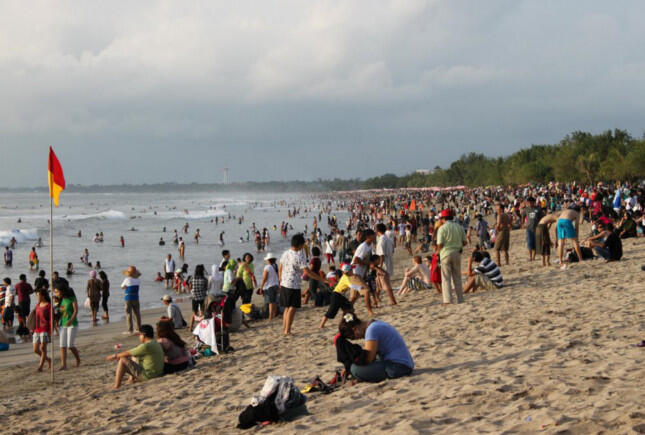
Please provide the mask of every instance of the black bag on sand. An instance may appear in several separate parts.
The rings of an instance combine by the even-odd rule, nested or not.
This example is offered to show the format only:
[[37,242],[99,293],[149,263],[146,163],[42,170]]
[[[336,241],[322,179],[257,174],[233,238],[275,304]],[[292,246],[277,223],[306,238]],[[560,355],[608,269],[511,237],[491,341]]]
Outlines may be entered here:
[[346,371],[346,376],[349,372],[352,364],[362,365],[365,363],[366,353],[360,345],[352,343],[338,334],[334,339],[335,346],[337,351],[337,361],[343,364]]

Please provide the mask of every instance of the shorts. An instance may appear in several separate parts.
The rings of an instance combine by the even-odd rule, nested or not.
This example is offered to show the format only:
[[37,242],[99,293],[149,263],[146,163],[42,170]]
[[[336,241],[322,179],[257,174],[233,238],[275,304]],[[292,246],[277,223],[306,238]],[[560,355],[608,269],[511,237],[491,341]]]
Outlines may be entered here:
[[93,311],[98,311],[99,309],[100,303],[100,299],[98,299],[94,300],[90,299],[90,309]]
[[326,318],[331,319],[335,318],[340,308],[345,312],[353,311],[353,304],[342,294],[338,292],[332,292],[330,299],[330,304],[328,309],[325,315]]
[[25,319],[29,316],[30,312],[30,301],[31,300],[28,299],[21,301],[18,304],[19,309],[18,312],[19,316],[20,316],[24,319]]
[[284,307],[288,307],[301,308],[301,289],[295,289],[284,287],[280,287],[280,304]]
[[475,283],[477,286],[483,288],[487,290],[492,290],[496,289],[496,287],[492,281],[485,275],[478,273],[476,273],[474,277]]
[[279,286],[273,286],[263,290],[264,295],[265,303],[270,304],[276,304],[278,301],[278,294]]
[[194,314],[197,314],[199,312],[204,313],[204,300],[198,300],[192,299],[192,310]]
[[536,248],[537,254],[548,256],[550,255],[551,242],[547,226],[544,224],[538,224],[535,235],[536,241]]
[[13,307],[9,306],[10,307],[5,307],[3,312],[2,315],[2,320],[6,323],[12,323],[14,320],[14,311]]
[[311,297],[315,298],[317,292],[320,286],[320,281],[312,279],[310,279],[309,282],[309,286],[308,290]]
[[174,277],[174,273],[172,272],[166,272],[165,275],[165,280],[172,280]]
[[557,234],[558,240],[567,239],[574,239],[577,237],[575,229],[572,220],[560,218],[557,222]]
[[61,327],[59,332],[60,336],[60,348],[70,348],[75,347],[75,341],[77,333],[78,327]]
[[533,251],[537,250],[536,249],[536,233],[534,230],[526,229],[526,238],[527,246],[528,250]]
[[138,381],[144,380],[144,372],[142,366],[130,358],[125,358],[125,371]]
[[33,336],[32,341],[34,344],[41,343],[49,343],[50,341],[50,337],[48,333],[46,332],[42,332],[40,333],[34,333]]
[[497,251],[509,251],[510,236],[510,232],[507,228],[497,233],[494,249]]

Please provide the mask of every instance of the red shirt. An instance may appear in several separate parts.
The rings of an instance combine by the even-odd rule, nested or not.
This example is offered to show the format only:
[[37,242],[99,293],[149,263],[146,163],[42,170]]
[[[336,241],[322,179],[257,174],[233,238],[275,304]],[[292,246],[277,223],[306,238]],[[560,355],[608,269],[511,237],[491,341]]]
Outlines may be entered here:
[[33,293],[33,289],[31,285],[29,283],[20,281],[15,285],[15,289],[18,297],[18,301],[19,303],[30,299],[29,295]]
[[51,307],[49,303],[42,307],[40,303],[35,307],[36,325],[34,333],[41,333],[46,332],[51,334],[52,325],[50,319],[50,313]]

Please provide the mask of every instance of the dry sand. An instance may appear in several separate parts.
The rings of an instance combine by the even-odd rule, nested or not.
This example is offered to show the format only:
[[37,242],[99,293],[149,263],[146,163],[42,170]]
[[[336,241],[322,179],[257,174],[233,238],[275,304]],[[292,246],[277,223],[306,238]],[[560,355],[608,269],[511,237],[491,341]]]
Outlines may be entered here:
[[[624,241],[624,259],[616,264],[595,260],[573,265],[565,271],[528,263],[523,231],[512,232],[511,266],[503,267],[506,288],[467,296],[464,304],[444,307],[435,291],[417,292],[400,298],[400,306],[378,308],[377,317],[397,327],[409,346],[417,367],[411,376],[375,384],[347,385],[329,395],[313,393],[308,396],[307,414],[260,430],[264,433],[447,433],[645,433],[645,349],[633,346],[645,338],[645,274],[640,268],[645,262],[645,238]],[[297,312],[293,338],[281,338],[281,321],[254,323],[252,329],[233,334],[230,341],[237,351],[228,355],[201,359],[194,370],[111,391],[115,365],[104,361],[116,342],[133,347],[137,339],[120,337],[122,325],[96,328],[79,336],[83,365],[58,374],[55,386],[48,384],[49,374],[35,374],[36,356],[24,350],[3,352],[0,372],[1,419],[7,433],[61,432],[105,433],[236,433],[237,417],[270,374],[290,375],[300,387],[320,374],[327,382],[338,366],[330,340],[335,332],[336,321],[328,322],[327,329],[320,331],[317,326],[324,309],[306,308]],[[397,249],[396,286],[410,258]],[[357,303],[359,317],[366,313],[361,299]],[[160,310],[145,314],[151,323]]]

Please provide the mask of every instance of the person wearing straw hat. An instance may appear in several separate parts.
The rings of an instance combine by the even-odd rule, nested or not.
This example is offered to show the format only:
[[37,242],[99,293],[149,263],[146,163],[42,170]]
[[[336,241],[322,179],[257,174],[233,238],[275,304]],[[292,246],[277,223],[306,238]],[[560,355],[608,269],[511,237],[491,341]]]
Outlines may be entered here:
[[139,294],[140,282],[139,278],[141,274],[135,266],[130,266],[122,272],[125,278],[121,286],[121,288],[125,290],[124,295],[126,319],[128,330],[123,333],[131,335],[135,332],[133,328],[133,321],[132,316],[135,315],[137,326],[137,332],[140,332],[141,322],[139,299]]
[[268,319],[269,321],[276,317],[277,313],[278,292],[279,288],[278,267],[276,263],[276,256],[270,252],[265,255],[264,260],[266,264],[264,269],[261,283],[257,291],[258,294],[264,295],[265,304],[268,306]]

